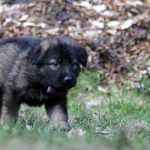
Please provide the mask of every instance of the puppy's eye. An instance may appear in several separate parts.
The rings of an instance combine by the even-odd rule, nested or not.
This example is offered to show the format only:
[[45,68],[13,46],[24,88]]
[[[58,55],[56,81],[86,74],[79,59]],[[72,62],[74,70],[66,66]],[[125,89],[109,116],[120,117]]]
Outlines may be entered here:
[[78,62],[72,62],[72,66],[75,68],[77,68],[79,66]]
[[55,61],[52,61],[48,63],[48,66],[53,70],[55,70],[59,68],[61,64],[59,62]]
[[60,63],[56,62],[53,62],[49,65],[52,65],[56,67],[60,66]]

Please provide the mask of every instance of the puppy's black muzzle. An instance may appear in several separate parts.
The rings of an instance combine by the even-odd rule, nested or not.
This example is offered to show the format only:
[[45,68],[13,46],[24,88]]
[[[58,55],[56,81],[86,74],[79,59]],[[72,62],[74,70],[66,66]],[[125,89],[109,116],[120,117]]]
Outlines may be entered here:
[[63,81],[66,86],[69,87],[69,88],[74,86],[75,84],[75,79],[74,81],[73,77],[69,76],[64,77],[64,80]]

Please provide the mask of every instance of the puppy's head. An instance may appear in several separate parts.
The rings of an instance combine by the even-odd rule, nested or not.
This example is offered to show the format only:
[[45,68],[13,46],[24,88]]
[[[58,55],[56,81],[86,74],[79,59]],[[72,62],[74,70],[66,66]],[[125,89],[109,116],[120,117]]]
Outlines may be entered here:
[[41,77],[42,75],[42,80],[38,82],[40,82],[45,86],[56,89],[68,89],[74,86],[75,86],[77,78],[79,74],[80,70],[80,65],[86,66],[87,58],[87,53],[84,47],[81,46],[71,39],[62,37],[52,37],[54,38],[45,39],[38,44],[40,45],[36,45],[32,50],[29,57],[34,66],[35,64],[39,70]]

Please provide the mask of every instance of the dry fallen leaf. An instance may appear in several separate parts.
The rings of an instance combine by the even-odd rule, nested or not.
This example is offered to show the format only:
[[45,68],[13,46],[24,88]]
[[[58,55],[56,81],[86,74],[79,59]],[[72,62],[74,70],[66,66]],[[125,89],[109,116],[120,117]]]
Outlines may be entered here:
[[127,29],[133,25],[133,20],[131,19],[129,19],[125,21],[120,25],[121,30],[122,29],[123,30]]
[[97,88],[99,92],[104,93],[109,93],[108,89],[105,87],[105,88],[99,85],[98,86]]
[[113,133],[112,129],[110,128],[103,129],[99,127],[95,127],[95,133],[96,133],[107,136],[111,136]]
[[91,99],[93,100],[86,100],[85,104],[86,108],[86,109],[90,110],[92,107],[96,106],[101,105],[103,101],[102,98],[98,97],[100,98],[97,98],[97,100],[93,99],[95,100]]
[[76,137],[80,137],[84,136],[86,132],[82,129],[80,128],[73,128],[66,134],[70,137],[72,136]]
[[96,26],[96,28],[103,29],[104,27],[104,23],[102,22],[96,21],[92,21],[91,23],[94,29]]
[[106,10],[106,5],[102,4],[103,5],[98,5],[92,6],[92,10],[93,8],[97,13],[101,13],[102,11]]
[[107,26],[111,28],[118,28],[120,24],[120,22],[118,21],[113,20],[115,21],[108,22]]

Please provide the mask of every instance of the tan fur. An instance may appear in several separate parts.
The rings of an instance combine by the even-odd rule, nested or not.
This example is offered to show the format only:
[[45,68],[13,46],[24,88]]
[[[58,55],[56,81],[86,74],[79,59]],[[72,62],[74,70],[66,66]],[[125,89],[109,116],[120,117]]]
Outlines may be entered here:
[[43,40],[40,45],[40,47],[43,53],[47,51],[49,47],[50,47],[49,42],[48,40]]

